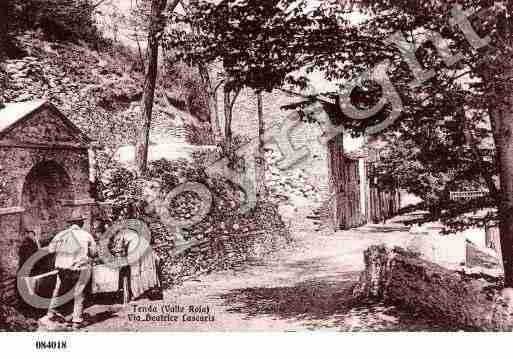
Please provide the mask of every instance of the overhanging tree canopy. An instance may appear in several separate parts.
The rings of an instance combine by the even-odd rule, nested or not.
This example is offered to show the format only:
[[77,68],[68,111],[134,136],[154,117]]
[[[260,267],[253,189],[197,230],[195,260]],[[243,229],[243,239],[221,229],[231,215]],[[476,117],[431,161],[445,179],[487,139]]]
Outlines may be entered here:
[[[424,195],[438,211],[433,211],[447,218],[477,207],[497,206],[507,287],[513,285],[513,84],[513,1],[411,1],[367,0],[341,2],[340,8],[355,5],[368,17],[361,23],[331,29],[330,33],[343,32],[352,36],[345,41],[337,41],[337,36],[323,38],[329,40],[321,44],[312,56],[314,67],[324,70],[328,78],[342,81],[344,85],[381,63],[387,63],[387,75],[400,97],[403,107],[400,116],[385,132],[391,143],[383,157],[385,163],[379,170],[402,182],[403,186]],[[443,199],[443,191],[467,188],[486,187],[491,195],[483,200],[463,204],[458,211],[454,203]],[[382,88],[371,82],[353,92],[352,103],[361,109],[370,108],[384,96]],[[345,124],[358,132],[389,116],[392,105],[388,104],[380,114],[364,120],[347,118]],[[441,53],[434,45],[441,42],[425,41],[435,35],[442,39],[446,53]],[[458,15],[454,9],[458,3],[466,13]],[[449,61],[441,55],[458,56],[457,61]],[[500,191],[496,187],[495,174],[500,178]]]
[[178,58],[192,65],[220,63],[224,71],[225,115],[225,137],[230,143],[231,109],[242,87],[250,87],[257,92],[270,91],[287,83],[304,85],[306,79],[300,76],[296,77],[290,76],[294,71],[302,69],[309,61],[306,55],[314,45],[323,28],[333,25],[336,19],[327,16],[324,8],[309,9],[308,0],[253,0],[249,1],[225,0],[217,4],[206,1],[194,1],[186,16],[177,16],[175,20],[177,24],[167,33],[166,44]]

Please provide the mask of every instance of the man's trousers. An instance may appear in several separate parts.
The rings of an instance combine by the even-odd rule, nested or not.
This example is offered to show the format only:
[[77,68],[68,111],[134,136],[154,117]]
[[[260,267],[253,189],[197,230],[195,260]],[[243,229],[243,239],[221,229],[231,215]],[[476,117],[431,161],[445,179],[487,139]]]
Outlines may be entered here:
[[71,299],[73,299],[74,303],[72,319],[73,323],[79,323],[83,322],[83,310],[85,295],[84,291],[91,276],[91,269],[88,268],[80,270],[58,269],[57,280],[49,307],[49,313],[57,313],[56,307],[57,308],[70,301],[62,300],[64,299],[58,297],[64,294],[68,293],[72,295]]

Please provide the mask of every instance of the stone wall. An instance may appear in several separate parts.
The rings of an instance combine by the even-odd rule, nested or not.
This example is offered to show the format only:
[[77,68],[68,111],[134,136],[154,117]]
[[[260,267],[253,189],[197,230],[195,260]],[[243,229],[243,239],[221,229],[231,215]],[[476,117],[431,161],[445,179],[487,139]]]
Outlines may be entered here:
[[449,327],[460,330],[479,331],[511,331],[513,327],[513,309],[508,291],[502,291],[502,278],[490,276],[483,273],[469,274],[463,271],[453,271],[421,258],[416,254],[398,247],[393,249],[382,246],[371,246],[364,253],[365,270],[361,274],[359,282],[354,289],[353,294],[361,300],[369,299],[382,301],[387,305],[393,305],[405,310],[411,311],[413,316],[421,316],[440,324],[445,324]]
[[[89,175],[89,157],[87,147],[82,143],[77,143],[76,136],[68,126],[60,120],[52,108],[45,105],[29,118],[2,135],[0,146],[0,176],[3,189],[0,201],[0,238],[1,266],[4,271],[4,277],[13,278],[19,266],[19,249],[22,243],[22,226],[31,226],[38,236],[48,237],[57,230],[62,230],[70,216],[80,215],[89,218],[91,217],[91,207]],[[0,278],[3,282],[6,278]]]
[[275,228],[271,230],[256,231],[243,234],[235,234],[220,236],[213,240],[205,240],[196,244],[180,254],[170,253],[165,253],[166,249],[164,245],[155,249],[161,259],[160,263],[161,279],[163,288],[168,289],[206,273],[221,270],[231,269],[239,267],[250,261],[263,259],[280,249],[291,245],[292,238],[285,228]]
[[[45,161],[53,161],[64,169],[70,178],[76,198],[89,198],[87,184],[89,180],[89,159],[87,149],[77,147],[73,148],[74,143],[68,129],[62,129],[66,126],[57,127],[55,118],[50,109],[43,109],[35,114],[32,118],[2,137],[3,141],[17,143],[43,143],[48,145],[47,147],[34,145],[25,147],[17,146],[0,146],[0,176],[7,184],[10,196],[0,203],[1,207],[11,207],[20,206],[23,187],[27,175],[34,166]],[[59,147],[49,148],[51,144],[57,142],[61,144],[70,144],[67,148]]]

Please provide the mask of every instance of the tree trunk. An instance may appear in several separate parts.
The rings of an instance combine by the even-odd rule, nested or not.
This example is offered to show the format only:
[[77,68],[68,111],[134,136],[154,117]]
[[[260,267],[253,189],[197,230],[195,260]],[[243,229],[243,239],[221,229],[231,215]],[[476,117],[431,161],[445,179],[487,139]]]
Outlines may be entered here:
[[264,142],[265,135],[265,131],[263,109],[263,97],[261,92],[258,92],[257,95],[258,119],[258,134],[259,138],[258,151],[258,156],[256,160],[257,176],[257,184],[258,192],[261,193],[264,187],[263,184],[265,180],[265,157],[264,150],[265,140]]
[[[500,190],[498,204],[500,238],[505,275],[505,287],[513,287],[513,94],[507,90],[502,97],[495,97],[503,99],[502,104],[498,104],[490,110],[490,115],[493,125],[496,155],[500,181]],[[513,75],[513,65],[507,73],[508,76]]]
[[224,92],[224,115],[225,119],[224,130],[224,143],[225,149],[228,153],[231,152],[232,142],[232,130],[231,126],[232,120],[232,107],[230,97],[230,90],[225,87]]
[[217,88],[214,87],[211,80],[208,68],[209,67],[200,63],[199,67],[199,71],[205,87],[208,97],[208,105],[210,121],[214,142],[215,144],[219,144],[222,138],[220,125],[219,122],[218,110],[217,97]]
[[257,96],[258,118],[258,124],[259,146],[259,154],[261,157],[261,159],[263,159],[264,153],[264,135],[265,131],[263,115],[263,102],[262,93],[258,91]]
[[492,66],[485,66],[482,74],[484,82],[491,88],[488,98],[490,103],[489,112],[495,145],[496,159],[500,182],[497,207],[498,208],[500,240],[504,271],[504,287],[513,287],[513,85],[511,80],[513,75],[513,58],[510,53],[513,45],[513,29],[511,19],[507,16],[497,16],[496,22],[497,36],[502,40],[500,47],[510,52],[508,57],[504,51]]
[[0,3],[0,63],[7,57],[11,39],[10,37],[11,25],[11,10],[13,5],[11,0],[2,0]]
[[224,95],[224,113],[225,117],[224,136],[225,136],[224,143],[225,150],[229,155],[232,151],[233,141],[232,127],[233,111],[233,107],[238,96],[242,88],[232,86],[226,83],[223,89]]
[[218,118],[218,114],[217,95],[209,90],[208,94],[208,106],[212,136],[214,144],[216,145],[220,143],[222,139],[221,130]]
[[[152,0],[151,7],[151,16],[148,37],[148,64],[146,68],[146,72],[141,105],[141,124],[137,140],[135,152],[135,163],[139,173],[143,173],[147,170],[149,140],[152,118],[152,113],[154,100],[156,79],[158,71],[159,36],[163,30],[165,23],[163,23],[162,14],[166,8],[167,0]],[[179,2],[179,0],[173,0],[169,8],[170,11],[173,11]]]
[[213,128],[214,134],[215,144],[218,145],[221,143],[223,138],[221,128],[219,121],[219,109],[217,92],[217,88],[214,88],[212,92],[209,96],[209,107],[212,106],[212,110],[214,114],[213,118],[210,120],[213,121]]

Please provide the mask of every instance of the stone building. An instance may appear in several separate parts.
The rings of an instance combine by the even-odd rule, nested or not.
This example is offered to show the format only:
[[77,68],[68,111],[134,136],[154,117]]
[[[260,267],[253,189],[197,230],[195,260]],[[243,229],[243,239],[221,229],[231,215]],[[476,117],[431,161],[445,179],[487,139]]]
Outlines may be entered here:
[[65,227],[67,219],[73,216],[83,216],[90,223],[93,200],[90,196],[89,165],[89,152],[91,140],[85,135],[54,106],[44,100],[16,103],[1,104],[0,113],[0,266],[2,283],[12,282],[20,265],[20,246],[22,246],[25,227],[35,231],[37,239],[42,246],[46,245],[53,235]]
[[[389,218],[396,214],[400,205],[400,198],[397,191],[382,191],[369,179],[369,169],[376,160],[375,155],[369,155],[369,147],[375,147],[374,139],[363,136],[354,139],[349,133],[345,133],[326,144],[319,142],[328,121],[338,124],[341,114],[334,99],[321,96],[321,102],[313,102],[307,97],[284,91],[276,91],[263,94],[263,111],[266,128],[280,126],[302,106],[304,112],[315,112],[315,122],[303,122],[289,133],[290,141],[294,149],[307,148],[309,154],[291,169],[282,171],[271,168],[271,174],[265,179],[282,185],[279,192],[292,199],[299,221],[306,226],[300,229],[308,229],[310,224],[307,219],[313,219],[321,230],[343,230],[361,226],[368,223],[376,223]],[[258,137],[258,128],[256,95],[250,89],[245,89],[241,93],[233,109],[233,133],[252,139]],[[315,195],[301,187],[305,182],[315,187]],[[277,149],[275,144],[266,144],[267,148]],[[223,105],[221,100],[218,105],[222,115]],[[221,117],[222,125],[225,120]]]

